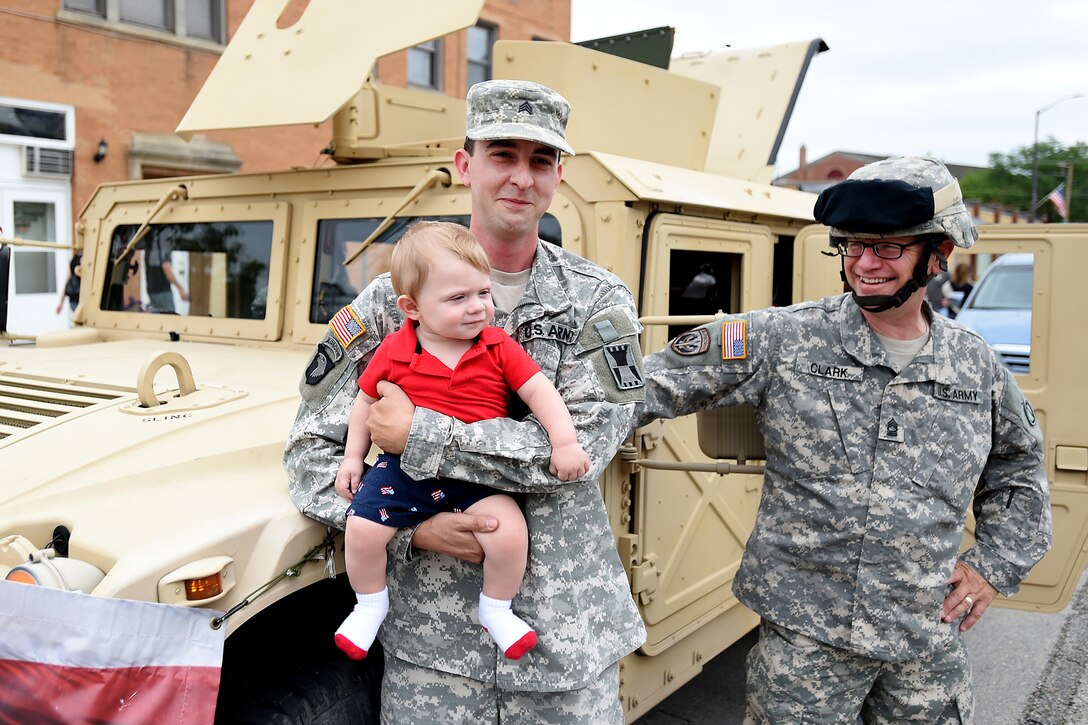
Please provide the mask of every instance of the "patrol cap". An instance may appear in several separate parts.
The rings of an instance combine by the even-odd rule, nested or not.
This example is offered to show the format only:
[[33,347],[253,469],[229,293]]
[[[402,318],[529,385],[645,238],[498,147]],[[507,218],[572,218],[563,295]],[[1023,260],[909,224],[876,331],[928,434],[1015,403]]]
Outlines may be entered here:
[[474,84],[468,91],[467,98],[466,137],[472,140],[518,139],[539,142],[572,155],[576,155],[565,139],[565,130],[570,111],[570,104],[556,91],[535,82],[516,80],[491,80]]
[[899,237],[928,234],[945,234],[957,247],[970,248],[977,239],[978,233],[964,204],[958,183],[943,163],[934,158],[902,156],[878,161],[855,170],[846,180],[821,192],[814,207],[815,220],[830,226],[830,237]]

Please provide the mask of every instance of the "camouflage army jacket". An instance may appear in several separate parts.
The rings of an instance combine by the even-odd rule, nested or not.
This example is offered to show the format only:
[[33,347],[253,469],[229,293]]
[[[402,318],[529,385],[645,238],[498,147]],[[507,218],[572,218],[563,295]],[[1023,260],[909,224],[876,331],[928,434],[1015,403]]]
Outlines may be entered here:
[[[513,609],[535,629],[540,639],[537,646],[516,663],[501,656],[474,616],[482,583],[482,566],[410,547],[410,531],[400,531],[391,544],[388,578],[390,612],[379,634],[387,652],[414,663],[519,690],[556,691],[581,688],[644,641],[645,631],[617,552],[597,480],[630,432],[635,405],[643,400],[642,363],[638,338],[640,329],[630,292],[616,276],[555,246],[539,243],[525,294],[510,314],[497,313],[496,322],[526,349],[564,397],[592,467],[584,480],[563,483],[548,472],[550,448],[545,430],[530,416],[521,421],[503,418],[467,424],[424,408],[417,408],[402,461],[403,470],[419,480],[439,475],[488,485],[516,494],[522,504],[529,530],[528,568]],[[356,369],[366,363],[383,337],[403,324],[387,274],[366,288],[345,313],[338,315],[315,350],[300,387],[303,399],[284,454],[290,492],[301,512],[343,529],[347,503],[336,494],[332,483],[342,455],[348,417],[356,391]]]
[[[981,337],[926,309],[932,336],[912,362],[901,370],[889,357],[849,294],[816,302],[728,317],[676,337],[666,349],[647,358],[646,405],[639,413],[641,423],[744,402],[755,405],[768,456],[759,512],[733,587],[738,599],[765,618],[834,646],[883,660],[911,659],[953,638],[956,625],[940,621],[948,578],[959,555],[1003,594],[1011,594],[1050,546],[1051,522],[1041,434],[1032,410],[1012,376]],[[976,516],[975,544],[960,555],[959,551],[969,505]]]

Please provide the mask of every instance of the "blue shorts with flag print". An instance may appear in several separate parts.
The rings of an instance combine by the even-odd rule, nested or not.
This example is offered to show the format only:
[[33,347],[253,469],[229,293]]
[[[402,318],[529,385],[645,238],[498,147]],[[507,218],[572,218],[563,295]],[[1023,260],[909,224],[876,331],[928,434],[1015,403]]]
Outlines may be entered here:
[[401,470],[399,456],[380,454],[375,464],[368,469],[347,513],[384,525],[399,528],[412,527],[440,512],[462,512],[482,499],[502,492],[481,485],[444,478],[415,480]]

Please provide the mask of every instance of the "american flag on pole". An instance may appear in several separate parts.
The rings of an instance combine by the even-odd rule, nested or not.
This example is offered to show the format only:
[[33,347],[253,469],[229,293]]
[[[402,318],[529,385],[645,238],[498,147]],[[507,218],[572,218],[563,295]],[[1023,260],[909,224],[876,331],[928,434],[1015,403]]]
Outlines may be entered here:
[[214,719],[221,673],[225,627],[214,631],[209,624],[218,611],[108,598],[0,580],[0,714],[1,724],[65,725],[78,723],[210,725]]
[[1047,199],[1051,201],[1054,205],[1059,214],[1064,220],[1068,221],[1068,206],[1065,194],[1065,187],[1063,181],[1052,191],[1047,195]]
[[722,337],[722,360],[728,360],[746,359],[746,320],[736,320],[723,322],[721,337]]

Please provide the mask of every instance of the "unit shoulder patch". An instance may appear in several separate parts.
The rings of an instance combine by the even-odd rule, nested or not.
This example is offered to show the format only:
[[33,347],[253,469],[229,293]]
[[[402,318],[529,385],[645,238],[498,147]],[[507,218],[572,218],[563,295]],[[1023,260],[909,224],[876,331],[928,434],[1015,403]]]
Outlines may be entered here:
[[641,402],[645,399],[642,356],[634,323],[621,309],[609,309],[599,314],[584,324],[576,343],[576,354],[592,367],[606,401],[613,403]]
[[620,390],[629,390],[643,387],[644,383],[641,371],[638,366],[632,343],[628,342],[605,344],[604,349],[608,366],[617,385]]
[[323,342],[318,344],[313,355],[306,368],[305,373],[305,385],[315,385],[323,380],[334,367],[338,357],[334,359],[331,345]]
[[704,354],[709,350],[710,344],[710,336],[709,331],[705,328],[700,327],[683,333],[672,340],[670,347],[675,354],[682,356],[696,356]]

